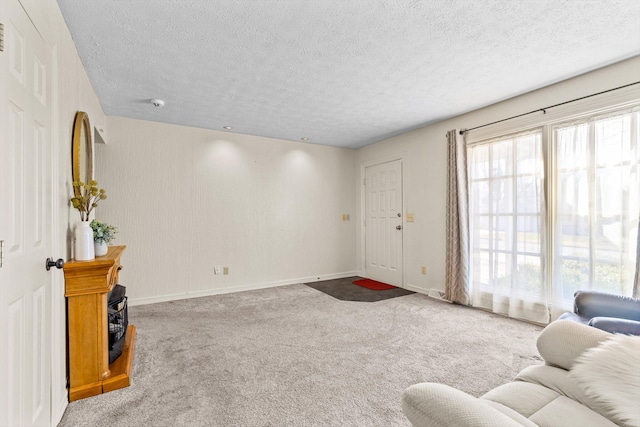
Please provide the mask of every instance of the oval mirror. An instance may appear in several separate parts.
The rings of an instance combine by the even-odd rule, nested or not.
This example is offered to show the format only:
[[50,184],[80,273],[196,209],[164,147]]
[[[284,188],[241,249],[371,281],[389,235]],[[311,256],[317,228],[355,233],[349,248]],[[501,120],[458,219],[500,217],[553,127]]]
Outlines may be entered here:
[[[78,110],[75,116],[72,141],[72,181],[80,181],[87,183],[93,179],[93,146],[91,136],[91,129],[89,119],[87,113]],[[74,187],[76,197],[80,196],[78,187]]]

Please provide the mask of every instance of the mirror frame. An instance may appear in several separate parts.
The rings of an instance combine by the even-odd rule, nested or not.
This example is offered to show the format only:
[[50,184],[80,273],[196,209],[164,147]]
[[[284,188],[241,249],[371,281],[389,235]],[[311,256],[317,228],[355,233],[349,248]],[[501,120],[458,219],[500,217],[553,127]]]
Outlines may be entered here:
[[[91,128],[87,112],[78,111],[75,116],[73,129],[72,144],[72,182],[80,181],[87,183],[93,179],[93,149]],[[82,166],[86,166],[87,176],[81,177]],[[80,197],[79,188],[74,187],[74,192],[76,197]],[[83,162],[87,162],[87,165],[83,165]],[[84,139],[83,136],[83,129],[84,131]]]

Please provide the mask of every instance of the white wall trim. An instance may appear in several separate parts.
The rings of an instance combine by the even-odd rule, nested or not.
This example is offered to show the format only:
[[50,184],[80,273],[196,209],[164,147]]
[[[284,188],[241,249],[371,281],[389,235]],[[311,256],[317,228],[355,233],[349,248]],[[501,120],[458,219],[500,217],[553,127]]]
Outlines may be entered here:
[[429,289],[426,288],[422,286],[416,285],[409,283],[407,283],[403,288],[414,292],[423,294],[428,295]]
[[[377,158],[373,160],[361,163],[361,172],[363,172],[365,168],[382,164],[387,163],[398,160],[403,160],[407,153],[408,152],[404,151],[403,152],[390,155]],[[364,180],[364,175],[360,177]]]
[[47,44],[50,44],[55,38],[55,34],[48,20],[43,13],[39,4],[38,0],[19,0],[20,3],[32,22],[36,30]]
[[[61,419],[68,404],[68,396],[66,366],[66,314],[64,310],[65,302],[65,285],[63,272],[59,270],[53,270],[51,296],[51,318],[50,327],[51,345],[50,352],[51,356],[50,411],[50,420],[52,425],[57,425]],[[59,154],[61,150],[60,131],[60,122],[59,75],[59,54],[58,43],[51,48],[52,60],[52,146],[51,158],[52,162],[52,247],[54,258],[64,257],[64,251],[65,247],[59,233],[60,215],[61,209],[59,205],[61,199],[60,188],[61,182],[60,159]]]
[[360,257],[357,268],[361,277],[366,277],[366,267],[365,263],[366,247],[366,231],[365,227],[366,213],[366,189],[365,184],[366,168],[383,164],[395,161],[400,161],[402,169],[402,208],[403,212],[402,219],[402,230],[403,234],[402,243],[402,282],[401,284],[404,288],[406,274],[405,273],[405,266],[406,240],[405,235],[406,223],[405,221],[407,209],[406,198],[407,191],[406,187],[407,179],[407,163],[405,159],[407,152],[403,152],[382,157],[369,161],[360,164],[360,175],[359,179],[360,197]]
[[322,275],[302,278],[290,279],[289,280],[252,284],[241,286],[233,286],[222,288],[209,289],[200,291],[182,293],[168,294],[159,296],[143,298],[132,298],[128,300],[128,305],[133,306],[150,304],[164,302],[224,294],[269,288],[297,284],[310,283],[319,281],[345,278],[360,275],[354,271],[346,272]]
[[411,284],[406,284],[405,289],[419,293],[427,296],[436,300],[452,304],[452,302],[441,297],[440,298],[440,294],[444,294],[444,292],[438,289],[427,289],[423,287]]
[[51,426],[57,426],[61,420],[68,405],[69,404],[68,399],[66,391],[61,397],[61,399],[57,402],[52,400],[51,405],[52,405],[51,412]]

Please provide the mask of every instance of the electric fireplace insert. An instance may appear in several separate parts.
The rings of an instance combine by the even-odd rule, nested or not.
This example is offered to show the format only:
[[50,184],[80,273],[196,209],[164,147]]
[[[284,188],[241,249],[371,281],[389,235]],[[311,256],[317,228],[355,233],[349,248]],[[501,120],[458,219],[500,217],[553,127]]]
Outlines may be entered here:
[[122,353],[128,324],[126,287],[116,284],[108,297],[108,301],[107,305],[108,311],[108,329],[109,351],[109,364],[113,363]]

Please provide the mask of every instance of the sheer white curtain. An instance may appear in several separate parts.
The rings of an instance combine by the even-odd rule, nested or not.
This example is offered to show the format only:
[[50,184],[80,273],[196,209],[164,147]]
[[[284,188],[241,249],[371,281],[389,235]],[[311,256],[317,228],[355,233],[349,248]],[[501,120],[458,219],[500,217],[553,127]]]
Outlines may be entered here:
[[635,275],[633,292],[632,297],[636,298],[640,298],[640,216],[638,219],[637,237],[636,258],[636,268]]
[[626,296],[640,296],[638,280],[640,241],[639,231],[640,201],[640,107],[601,115],[584,116],[582,120],[544,126],[540,129],[472,143],[468,149],[470,231],[470,270],[471,304],[513,317],[544,323],[573,308],[573,295],[576,290],[595,290]]
[[470,269],[472,305],[510,316],[546,324],[549,319],[545,270],[545,240],[544,167],[542,147],[542,129],[480,142],[468,147],[471,247],[471,264]]
[[557,212],[555,225],[552,311],[554,315],[571,308],[574,292],[579,289],[589,289],[629,296],[633,295],[637,264],[638,234],[638,218],[640,210],[640,147],[638,143],[639,127],[639,111],[626,111],[579,122],[562,124],[553,128],[553,138],[555,143]]

